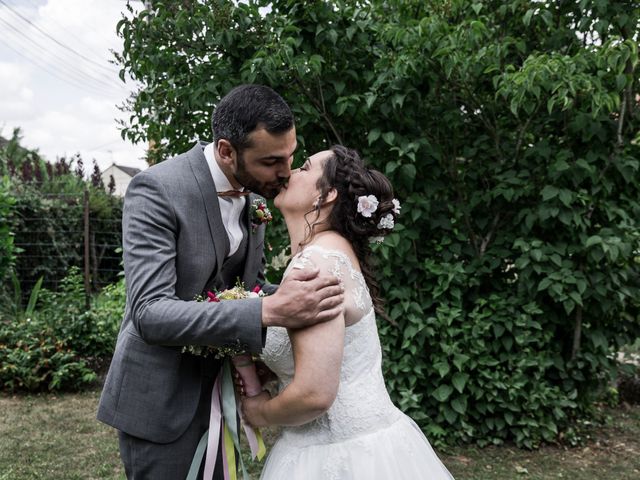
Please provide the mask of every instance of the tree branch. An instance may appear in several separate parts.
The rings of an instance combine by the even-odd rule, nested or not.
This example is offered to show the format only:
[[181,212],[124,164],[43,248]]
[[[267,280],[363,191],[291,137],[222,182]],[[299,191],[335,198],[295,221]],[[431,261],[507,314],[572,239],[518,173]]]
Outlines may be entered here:
[[301,80],[300,80],[297,75],[294,78],[299,87],[301,91],[307,98],[316,108],[327,124],[331,130],[336,139],[339,144],[344,144],[341,137],[337,131],[331,120],[322,106],[307,90]]
[[479,252],[479,256],[483,256],[488,246],[495,234],[500,221],[500,213],[497,213],[493,220],[491,228],[487,235],[483,239],[480,248]]
[[618,120],[617,135],[617,148],[620,149],[624,144],[622,133],[623,129],[626,110],[627,104],[626,100],[626,96],[627,90],[626,92],[626,88],[623,96],[621,108]]
[[583,314],[583,310],[581,306],[577,305],[576,307],[576,311],[573,340],[571,356],[571,360],[575,359],[580,349],[581,343],[582,320]]

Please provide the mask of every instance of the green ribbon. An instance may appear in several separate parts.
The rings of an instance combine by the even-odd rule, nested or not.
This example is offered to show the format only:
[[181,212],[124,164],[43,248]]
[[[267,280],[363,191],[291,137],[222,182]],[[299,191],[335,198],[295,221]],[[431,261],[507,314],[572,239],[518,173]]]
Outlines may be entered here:
[[238,456],[243,476],[243,480],[250,480],[243,461],[240,448],[238,430],[238,419],[237,415],[235,391],[234,385],[231,372],[231,359],[225,358],[222,367],[221,401],[224,420],[231,434],[235,448],[238,452]]
[[200,440],[193,458],[189,471],[185,480],[197,480],[197,476],[207,447],[208,435],[208,429],[203,435]]

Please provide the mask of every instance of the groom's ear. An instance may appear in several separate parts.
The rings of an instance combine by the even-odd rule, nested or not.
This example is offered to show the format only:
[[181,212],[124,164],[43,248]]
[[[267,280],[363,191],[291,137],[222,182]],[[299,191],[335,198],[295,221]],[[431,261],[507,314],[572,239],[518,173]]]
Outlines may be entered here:
[[221,139],[217,141],[216,150],[219,158],[224,165],[231,166],[235,164],[235,159],[236,151],[229,141],[225,139]]

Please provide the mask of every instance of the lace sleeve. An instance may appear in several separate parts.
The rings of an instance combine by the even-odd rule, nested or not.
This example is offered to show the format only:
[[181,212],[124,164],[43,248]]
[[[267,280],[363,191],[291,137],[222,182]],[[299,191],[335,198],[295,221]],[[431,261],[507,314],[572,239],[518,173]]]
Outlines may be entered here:
[[339,278],[344,287],[345,293],[345,320],[348,325],[355,323],[361,319],[372,307],[372,302],[362,273],[354,267],[348,255],[341,251],[329,249],[314,245],[309,245],[292,262],[292,268],[304,268],[310,264],[317,266],[323,272],[328,272]]

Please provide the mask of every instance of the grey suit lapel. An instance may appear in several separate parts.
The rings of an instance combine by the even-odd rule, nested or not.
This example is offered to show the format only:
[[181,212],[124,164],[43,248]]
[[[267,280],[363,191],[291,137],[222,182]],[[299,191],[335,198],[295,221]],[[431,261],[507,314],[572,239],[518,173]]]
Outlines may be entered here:
[[214,242],[217,265],[217,270],[219,271],[229,251],[230,247],[229,241],[222,221],[217,193],[214,182],[203,152],[203,147],[207,144],[199,142],[186,154],[204,200],[210,232]]

